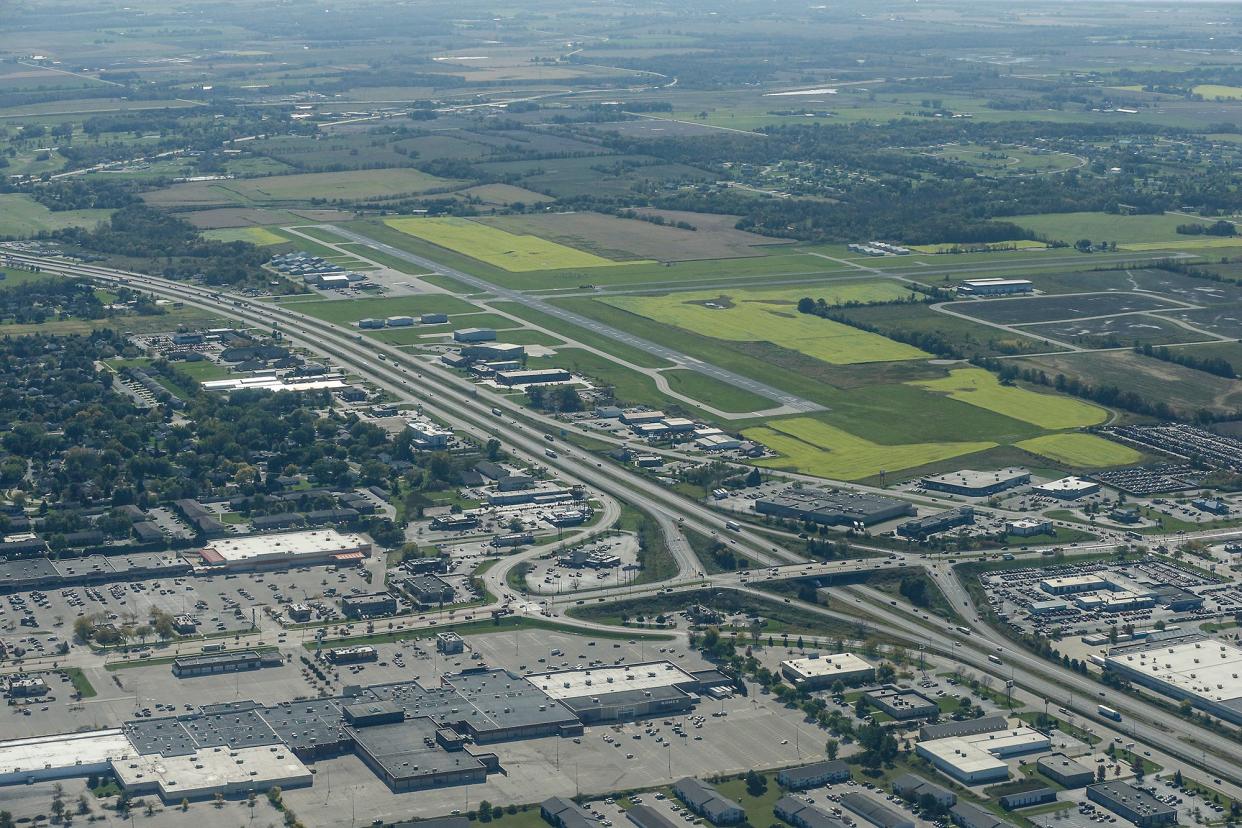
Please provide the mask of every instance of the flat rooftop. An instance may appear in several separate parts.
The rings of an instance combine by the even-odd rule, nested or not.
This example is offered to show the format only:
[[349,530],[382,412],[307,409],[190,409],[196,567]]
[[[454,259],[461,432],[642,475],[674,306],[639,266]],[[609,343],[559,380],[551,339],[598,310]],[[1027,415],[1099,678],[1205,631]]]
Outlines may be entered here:
[[529,675],[527,679],[552,699],[563,700],[615,692],[648,690],[686,684],[697,684],[697,680],[690,674],[668,661],[656,661],[638,664],[556,671]]
[[360,534],[342,533],[332,529],[316,530],[223,538],[213,541],[201,551],[203,556],[209,563],[234,563],[254,559],[307,555],[324,555],[357,550],[369,546]]
[[1106,664],[1120,666],[1172,686],[1182,691],[1208,700],[1242,709],[1242,682],[1237,678],[1242,672],[1242,649],[1233,644],[1213,639],[1202,638],[1178,643],[1156,644],[1143,648],[1127,648],[1123,651],[1114,651],[1106,657]]
[[0,776],[32,771],[59,768],[72,768],[78,765],[95,765],[105,763],[112,759],[136,755],[137,751],[119,728],[96,731],[12,740],[0,743]]
[[1041,491],[1060,492],[1069,492],[1080,491],[1099,487],[1098,483],[1078,477],[1070,476],[1034,486]]
[[873,665],[861,658],[851,653],[840,653],[787,660],[782,662],[782,667],[787,666],[801,675],[808,677],[816,677],[839,674],[845,675],[873,669]]
[[467,769],[484,767],[479,760],[465,751],[447,751],[437,745],[434,738],[440,725],[426,717],[403,720],[405,721],[347,729],[360,748],[370,755],[385,771],[397,780]]
[[131,758],[112,763],[118,778],[125,787],[155,784],[166,801],[203,796],[217,791],[236,790],[266,791],[273,786],[288,787],[311,784],[312,778],[309,770],[285,745],[231,749],[202,749],[192,754],[164,757],[157,754]]
[[982,488],[1005,482],[1009,482],[1022,479],[1030,474],[1028,469],[1017,467],[1012,467],[996,470],[983,470],[963,469],[959,471],[925,477],[924,481],[968,488]]

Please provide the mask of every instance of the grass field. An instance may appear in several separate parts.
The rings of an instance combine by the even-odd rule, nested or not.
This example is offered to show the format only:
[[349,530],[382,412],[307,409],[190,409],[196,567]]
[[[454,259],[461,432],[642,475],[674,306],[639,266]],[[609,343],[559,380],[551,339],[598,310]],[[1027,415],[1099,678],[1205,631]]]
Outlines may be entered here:
[[532,235],[519,235],[466,219],[454,218],[396,218],[385,220],[386,224],[401,232],[463,254],[511,272],[616,266],[635,262],[619,262],[608,259]]
[[615,297],[602,300],[607,304],[654,321],[718,339],[742,342],[770,342],[831,364],[848,364],[929,358],[928,354],[916,348],[833,321],[799,313],[794,306],[802,296],[824,297],[830,304],[850,301],[867,302],[898,298],[907,294],[903,288],[891,282],[842,282],[829,285],[790,290],[730,290],[726,296],[719,292],[678,294],[653,297]]
[[237,241],[244,241],[259,246],[267,246],[287,243],[287,239],[263,227],[238,227],[236,228],[226,228],[204,231],[202,235],[209,239],[228,242]]
[[0,194],[0,237],[21,237],[30,236],[42,231],[53,231],[73,227],[91,228],[110,217],[112,209],[95,209],[52,211],[26,194]]
[[1007,220],[1050,239],[1064,241],[1071,244],[1080,239],[1115,242],[1120,246],[1151,243],[1161,241],[1200,244],[1203,237],[1180,235],[1176,232],[1177,225],[1198,223],[1208,226],[1211,222],[1195,220],[1186,216],[1163,214],[1139,215],[1125,215],[1089,212],[1074,212],[1070,213],[1022,215],[1012,217]]
[[1202,84],[1194,86],[1191,91],[1207,100],[1223,99],[1232,100],[1237,100],[1242,99],[1242,87],[1213,84]]
[[733,413],[760,411],[774,407],[778,403],[767,398],[722,382],[693,370],[672,370],[661,373],[667,380],[671,389],[687,395],[705,404],[722,411]]
[[951,371],[946,379],[917,381],[913,384],[928,390],[945,393],[954,399],[1047,429],[1064,429],[1086,427],[1104,422],[1109,415],[1105,409],[1067,397],[1039,393],[1012,386],[1002,386],[994,374],[982,369],[971,368]]
[[1133,464],[1143,459],[1140,453],[1128,447],[1091,434],[1073,433],[1060,433],[1047,435],[1015,443],[1017,447],[1074,467],[1101,468]]
[[863,439],[843,430],[811,418],[795,418],[775,421],[768,426],[748,429],[743,432],[749,438],[758,441],[780,453],[781,457],[757,461],[760,466],[792,470],[835,479],[856,480],[872,476],[884,471],[893,471],[920,466],[990,448],[997,444],[990,442],[948,442],[883,445]]
[[441,178],[412,169],[398,168],[394,169],[312,173],[230,180],[186,182],[145,194],[144,199],[154,206],[165,207],[234,204],[245,206],[272,204],[307,204],[313,199],[342,200],[378,200],[438,190],[452,190],[465,183]]
[[452,314],[471,313],[479,310],[476,306],[455,297],[443,294],[427,294],[429,295],[349,300],[316,300],[285,303],[298,311],[326,321],[341,324],[351,324],[363,318],[382,318],[398,315],[414,316],[426,313],[443,313]]
[[986,251],[1043,249],[1048,246],[1043,242],[1031,240],[1015,240],[1011,241],[999,242],[987,244],[964,244],[947,242],[934,244],[912,245],[910,249],[923,253],[936,254],[949,252],[955,250],[969,249],[973,251],[982,250]]

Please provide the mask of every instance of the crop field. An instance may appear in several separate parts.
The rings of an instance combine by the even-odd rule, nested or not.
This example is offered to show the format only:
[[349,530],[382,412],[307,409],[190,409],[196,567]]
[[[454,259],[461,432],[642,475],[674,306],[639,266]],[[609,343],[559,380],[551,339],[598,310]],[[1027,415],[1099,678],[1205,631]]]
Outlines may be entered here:
[[559,269],[606,267],[624,264],[532,235],[519,235],[478,222],[457,218],[395,218],[385,220],[386,224],[399,231],[512,272]]
[[1204,341],[1211,338],[1159,317],[1145,314],[1132,314],[1120,316],[1060,322],[1025,325],[1022,330],[1061,341],[1089,347],[1127,346],[1134,343],[1167,344]]
[[1150,295],[1121,292],[1109,293],[1088,293],[1006,299],[972,300],[952,303],[950,307],[954,310],[985,321],[1011,325],[1068,320],[1145,311],[1167,310],[1178,306],[1173,303]]
[[[928,358],[928,354],[916,348],[833,321],[799,313],[795,306],[799,298],[809,294],[800,290],[732,290],[727,296],[719,293],[674,294],[656,297],[614,297],[603,300],[608,304],[658,322],[714,338],[745,342],[770,342],[831,364],[847,364]],[[815,290],[831,303],[853,301],[861,302],[890,300],[907,295],[903,288],[891,282],[840,282]]]
[[765,445],[779,453],[780,457],[761,460],[756,464],[771,468],[795,470],[832,479],[857,480],[878,474],[882,471],[899,471],[985,450],[997,444],[989,442],[946,442],[885,445],[868,441],[843,430],[811,418],[794,418],[774,421],[767,426],[745,429],[744,435]]
[[914,384],[927,390],[944,393],[954,399],[1047,429],[1060,429],[1079,428],[1099,424],[1108,419],[1108,412],[1103,408],[1068,397],[1034,392],[1014,386],[1002,386],[994,374],[982,369],[969,368],[953,370],[946,379],[918,381]]
[[1019,442],[1014,445],[1033,453],[1076,468],[1103,468],[1135,464],[1142,460],[1142,454],[1129,447],[1092,434],[1074,433],[1060,433],[1047,435]]
[[458,191],[455,195],[467,198],[478,198],[483,204],[507,207],[514,204],[540,204],[550,203],[556,200],[543,194],[508,184],[495,183],[475,186]]
[[1179,235],[1176,231],[1178,225],[1199,223],[1205,226],[1210,225],[1211,221],[1199,221],[1186,216],[1166,214],[1124,215],[1104,213],[1076,212],[1072,213],[1021,215],[1006,219],[1049,239],[1073,243],[1083,238],[1098,242],[1115,242],[1119,245],[1161,242],[1185,243],[1200,240],[1202,236]]
[[589,212],[517,215],[481,220],[487,224],[516,234],[530,234],[613,259],[653,259],[663,261],[682,261],[700,259],[714,259],[765,255],[761,245],[770,245],[774,240],[727,226],[699,227],[690,222],[697,229],[691,230]]
[[238,227],[236,228],[224,228],[204,231],[203,236],[209,239],[228,242],[235,241],[243,241],[260,246],[267,246],[288,243],[286,238],[262,227]]
[[110,217],[113,211],[108,209],[94,209],[53,211],[24,194],[0,194],[0,236],[26,237],[45,231],[52,231],[73,227],[83,227],[90,228]]
[[441,178],[408,168],[314,173],[231,180],[188,182],[146,193],[143,198],[153,206],[174,207],[220,205],[258,205],[309,204],[312,199],[379,200],[443,189],[450,190],[460,187],[464,182]]

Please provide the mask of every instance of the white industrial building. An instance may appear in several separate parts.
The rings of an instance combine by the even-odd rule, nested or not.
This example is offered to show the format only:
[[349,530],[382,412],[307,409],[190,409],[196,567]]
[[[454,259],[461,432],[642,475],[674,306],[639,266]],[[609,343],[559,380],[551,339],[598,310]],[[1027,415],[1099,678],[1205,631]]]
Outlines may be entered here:
[[412,442],[415,447],[421,449],[440,450],[448,447],[453,435],[451,431],[427,420],[411,419],[406,423],[412,434]]
[[217,539],[199,551],[204,563],[210,566],[237,569],[325,563],[344,563],[355,562],[370,555],[371,544],[359,534],[338,532],[332,528],[284,533],[234,536]]
[[860,681],[873,681],[875,674],[875,668],[865,660],[851,653],[840,653],[825,655],[813,654],[807,657],[782,661],[781,666],[781,674],[797,687],[812,690],[829,688],[838,681],[848,684]]
[[1173,642],[1115,648],[1105,659],[1105,667],[1137,683],[1179,700],[1187,700],[1197,708],[1235,724],[1242,723],[1242,649],[1232,643],[1195,636]]
[[313,782],[311,772],[284,744],[233,748],[225,746],[202,748],[184,755],[168,756],[153,754],[132,757],[111,762],[118,781],[131,796],[155,792],[165,803],[208,798],[220,793],[227,797],[266,792],[274,786],[284,789],[307,786]]
[[135,749],[120,729],[104,730],[20,739],[0,743],[0,785],[22,784],[103,773],[107,772],[113,759],[123,759],[136,754]]
[[1008,295],[1030,293],[1034,287],[1032,281],[1021,279],[987,278],[964,280],[957,291],[964,295]]
[[1041,580],[1039,584],[1041,590],[1052,595],[1061,595],[1105,589],[1109,589],[1110,583],[1098,574],[1080,574],[1076,575],[1050,577]]
[[1034,485],[1031,489],[1034,493],[1067,500],[1074,499],[1099,492],[1101,487],[1096,482],[1073,476],[1069,476],[1058,480]]
[[348,387],[348,383],[339,375],[327,375],[310,379],[286,379],[270,375],[251,376],[207,381],[200,383],[204,390],[225,392],[254,389],[272,391],[295,391],[338,390]]
[[1049,736],[1025,726],[1003,730],[917,742],[916,752],[943,773],[967,785],[1002,780],[1009,778],[1007,758],[1050,748],[1051,742]]

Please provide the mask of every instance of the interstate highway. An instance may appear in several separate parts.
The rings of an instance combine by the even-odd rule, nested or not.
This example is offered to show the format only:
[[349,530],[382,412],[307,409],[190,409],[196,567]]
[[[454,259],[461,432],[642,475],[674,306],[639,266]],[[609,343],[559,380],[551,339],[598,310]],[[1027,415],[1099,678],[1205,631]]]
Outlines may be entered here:
[[[220,315],[267,326],[277,321],[287,335],[312,350],[346,364],[380,386],[396,390],[413,399],[425,398],[424,407],[456,425],[464,422],[472,433],[494,434],[496,422],[489,405],[476,400],[473,388],[457,377],[441,377],[438,368],[412,360],[409,355],[375,343],[364,348],[333,325],[275,306],[213,295],[213,291],[155,277],[45,258],[14,254],[14,258],[69,275],[134,283],[156,294],[183,301]],[[709,535],[724,529],[724,519],[707,508],[628,471],[578,458],[576,448],[549,462],[569,478],[579,480],[650,511],[667,534],[680,535],[673,518],[685,518],[681,525]],[[929,646],[979,669],[993,672],[986,659],[996,646],[980,621],[970,623],[979,636],[948,636],[940,618],[923,619],[873,605],[869,614],[881,613],[887,633]],[[1074,707],[1082,709],[1082,698],[1094,699],[1101,686],[1060,666],[1008,647],[1007,667],[1016,685],[1049,699],[1062,699],[1070,686],[1077,691]],[[727,576],[696,578],[697,559],[684,546],[677,557],[682,570],[674,580],[640,589],[599,591],[576,599],[562,598],[552,603],[559,608],[577,600],[613,600],[654,595],[666,589],[683,590],[705,582],[771,600],[778,600],[748,584],[730,583]],[[1222,777],[1238,781],[1242,764],[1242,746],[1217,734],[1178,720],[1178,730],[1213,752],[1184,757]],[[496,405],[511,412],[517,430],[506,436],[506,442],[537,458],[547,446],[521,425],[522,420],[555,433],[563,427],[557,421],[529,413],[504,400]],[[1157,746],[1171,740],[1167,733],[1146,723],[1169,718],[1152,706],[1129,699],[1115,706],[1132,716],[1142,715],[1146,721],[1135,723],[1135,738]],[[769,547],[760,548],[744,533],[733,538],[740,551],[759,560],[774,561]],[[837,620],[858,621],[854,615],[791,600],[799,609]],[[528,601],[509,590],[497,565],[489,573],[489,587],[511,600]],[[384,353],[400,366],[411,365],[422,374],[423,388],[412,389],[407,369],[375,361],[376,353]],[[861,568],[896,565],[888,561],[852,562]],[[563,618],[563,623],[598,629],[599,625]],[[1179,751],[1193,754],[1199,747],[1186,746]],[[798,559],[793,570],[807,566]],[[503,560],[517,563],[518,555]],[[786,552],[781,559],[798,558]]]

